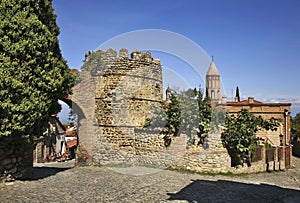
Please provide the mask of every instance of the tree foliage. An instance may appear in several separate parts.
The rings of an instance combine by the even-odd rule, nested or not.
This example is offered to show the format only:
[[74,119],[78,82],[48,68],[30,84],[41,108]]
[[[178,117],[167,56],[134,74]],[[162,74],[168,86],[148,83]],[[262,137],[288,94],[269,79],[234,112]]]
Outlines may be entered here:
[[53,11],[51,0],[1,0],[0,5],[0,10],[1,14],[0,19],[0,136],[23,136],[31,139],[33,135],[39,135],[47,124],[49,115],[60,111],[60,106],[57,102],[58,99],[64,97],[70,93],[74,80],[60,51],[58,39],[59,29],[56,23],[56,16]]
[[175,94],[171,94],[170,97],[171,103],[169,104],[162,103],[162,104],[158,106],[154,106],[152,109],[151,116],[150,118],[146,118],[144,125],[144,127],[149,127],[153,128],[160,129],[164,136],[165,145],[166,147],[170,145],[171,143],[171,136],[173,135],[177,135],[180,133],[179,131],[181,124],[181,107],[177,98]]
[[221,107],[212,109],[211,116],[210,128],[210,132],[219,132],[222,126],[224,126],[225,121],[226,117],[227,111],[225,107],[226,106],[219,106]]
[[165,110],[167,119],[165,127],[166,127],[168,134],[178,135],[181,124],[181,117],[182,119],[181,110],[181,106],[176,95],[175,94],[171,94],[170,98],[171,102],[169,105],[165,105]]
[[201,139],[203,134],[208,133],[210,129],[211,113],[211,108],[208,100],[203,97],[203,92],[201,88],[197,89],[189,89],[185,91],[180,92],[178,97],[181,105],[182,117],[182,131],[190,137],[190,142],[193,143],[200,138],[200,140],[197,144],[201,144],[203,140]]
[[182,132],[186,134],[190,137],[190,142],[192,143],[199,137],[210,130],[211,110],[209,103],[210,102],[203,98],[203,92],[199,89],[190,89],[177,93],[172,93],[170,98],[172,103],[168,104],[163,104],[159,107],[155,107],[152,112],[152,117],[145,120],[145,126],[159,127],[164,129],[164,133],[169,137],[169,135],[173,135],[178,136]]
[[236,89],[236,93],[235,97],[236,97],[238,102],[240,102],[240,98],[239,87],[237,85]]
[[261,116],[257,117],[255,116],[246,109],[241,109],[237,114],[237,116],[227,114],[224,127],[226,128],[221,135],[222,142],[224,146],[228,151],[229,155],[231,156],[232,166],[242,165],[244,163],[250,164],[249,153],[255,149],[258,143],[258,139],[255,134],[261,129],[272,130],[276,130],[279,125],[279,120],[274,118],[267,120],[263,119]]
[[294,140],[295,139],[297,138],[300,137],[300,113],[297,113],[295,117],[291,118],[291,134]]
[[144,126],[147,127],[151,126],[153,128],[161,128],[165,134],[172,135],[177,135],[178,132],[181,125],[181,107],[178,100],[176,95],[175,94],[171,94],[170,98],[171,102],[170,104],[162,104],[159,106],[154,106],[152,110],[151,117],[146,119]]

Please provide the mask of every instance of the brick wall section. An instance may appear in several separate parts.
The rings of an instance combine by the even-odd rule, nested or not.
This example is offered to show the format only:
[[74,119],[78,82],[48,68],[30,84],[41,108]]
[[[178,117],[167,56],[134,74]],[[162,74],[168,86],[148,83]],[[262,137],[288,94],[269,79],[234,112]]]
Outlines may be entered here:
[[[290,136],[290,111],[291,103],[256,103],[250,104],[252,103],[247,103],[241,104],[237,102],[227,102],[226,108],[230,114],[235,114],[243,108],[247,109],[256,116],[261,116],[265,119],[269,119],[273,117],[276,118],[281,119],[281,125],[278,129],[277,131],[269,131],[263,130],[257,133],[257,136],[263,138],[268,139],[271,144],[275,146],[279,146],[280,142],[279,135],[282,134],[284,135],[283,144],[289,144],[291,143]],[[288,116],[285,116],[285,109],[288,113]]]
[[0,137],[0,181],[1,183],[1,179],[5,179],[8,174],[9,174],[15,179],[28,179],[32,176],[33,158],[33,153],[32,155],[33,148],[31,144],[21,138],[17,137],[11,138],[13,137]]
[[[290,121],[290,111],[291,103],[264,103],[257,101],[252,97],[248,97],[248,101],[246,100],[239,102],[227,102],[226,107],[230,114],[235,114],[243,108],[248,110],[256,116],[261,116],[265,119],[269,119],[273,117],[281,120],[280,125],[276,131],[270,131],[262,130],[258,132],[256,136],[264,139],[265,142],[269,143],[273,146],[277,147],[281,145],[280,140],[280,134],[284,135],[283,136],[282,144],[284,148],[291,147]],[[286,157],[285,152],[283,154],[284,160],[280,161],[281,168],[287,168],[292,165],[292,155]],[[285,161],[287,161],[291,164],[288,165],[284,165]]]

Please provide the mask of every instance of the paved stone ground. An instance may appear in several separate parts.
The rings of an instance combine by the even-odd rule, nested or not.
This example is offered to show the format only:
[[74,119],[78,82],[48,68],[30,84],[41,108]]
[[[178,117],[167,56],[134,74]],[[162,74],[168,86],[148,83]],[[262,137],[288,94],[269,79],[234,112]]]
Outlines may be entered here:
[[28,181],[17,181],[7,184],[0,184],[0,202],[109,202],[216,202],[300,202],[300,158],[293,158],[295,168],[282,172],[263,173],[231,177],[218,175],[214,176],[185,173],[181,173],[173,171],[153,169],[138,167],[124,169],[118,168],[94,167],[79,167],[73,168],[74,162],[40,164],[34,167],[34,180]]

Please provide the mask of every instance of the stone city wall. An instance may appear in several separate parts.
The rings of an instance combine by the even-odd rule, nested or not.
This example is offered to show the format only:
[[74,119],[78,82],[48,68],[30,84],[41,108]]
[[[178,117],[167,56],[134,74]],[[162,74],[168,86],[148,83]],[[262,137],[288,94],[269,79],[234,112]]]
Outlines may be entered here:
[[189,170],[199,172],[210,172],[217,173],[230,171],[230,157],[221,142],[221,133],[213,133],[208,135],[203,145],[195,146],[188,146],[188,138],[185,134],[173,138],[170,146],[166,147],[164,137],[160,129],[142,128],[146,118],[150,116],[151,107],[159,105],[162,101],[162,68],[159,59],[153,59],[149,52],[143,53],[136,51],[132,52],[129,58],[127,49],[121,49],[119,55],[112,48],[105,51],[97,51],[89,54],[86,58],[80,76],[79,82],[74,88],[73,101],[80,109],[82,113],[79,117],[79,145],[77,153],[77,164],[88,164],[113,165],[125,164],[128,165],[149,165],[157,167],[166,167]]
[[29,179],[32,174],[33,161],[32,150],[32,146],[29,142],[25,140],[20,137],[0,137],[0,183],[2,178],[2,180],[7,181],[15,179]]
[[231,165],[231,161],[230,157],[227,152],[227,151],[223,146],[221,140],[221,133],[209,133],[205,139],[203,145],[193,145],[188,148],[185,153],[176,164],[176,167],[189,170],[198,172],[211,173],[223,173],[228,172]]

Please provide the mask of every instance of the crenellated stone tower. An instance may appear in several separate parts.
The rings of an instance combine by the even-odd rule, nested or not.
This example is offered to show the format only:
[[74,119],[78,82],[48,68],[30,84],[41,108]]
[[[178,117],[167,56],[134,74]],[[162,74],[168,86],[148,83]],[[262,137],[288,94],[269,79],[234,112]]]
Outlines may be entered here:
[[119,57],[116,57],[116,52],[107,62],[102,58],[103,64],[107,65],[107,68],[96,73],[100,77],[96,89],[96,116],[100,129],[111,144],[112,143],[115,147],[128,148],[129,151],[134,146],[134,128],[143,126],[146,118],[149,117],[150,110],[152,106],[160,104],[162,101],[162,69],[159,59],[152,58],[149,52],[142,53],[139,51],[132,51],[130,59],[124,49],[121,49]]
[[[147,138],[147,142],[136,134],[135,130],[140,128],[144,125],[146,118],[150,117],[152,106],[158,106],[163,102],[162,67],[159,59],[153,58],[149,52],[142,53],[141,51],[135,50],[129,55],[127,49],[121,49],[118,57],[116,50],[108,49],[107,51],[99,50],[95,52],[89,52],[86,56],[85,61],[80,76],[80,81],[74,88],[74,92],[73,101],[81,108],[84,115],[80,122],[79,131],[80,143],[78,155],[85,159],[102,163],[105,160],[121,160],[130,157],[139,153],[151,152],[152,148],[159,149],[164,147],[163,138],[157,137]],[[149,142],[154,139],[160,139],[147,147],[140,147]]]

